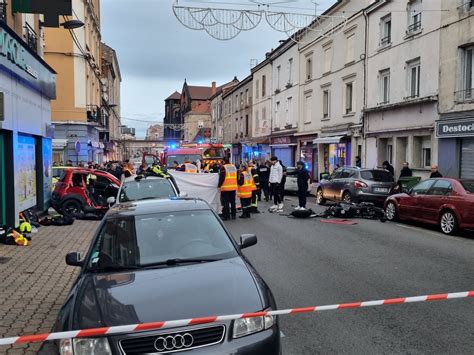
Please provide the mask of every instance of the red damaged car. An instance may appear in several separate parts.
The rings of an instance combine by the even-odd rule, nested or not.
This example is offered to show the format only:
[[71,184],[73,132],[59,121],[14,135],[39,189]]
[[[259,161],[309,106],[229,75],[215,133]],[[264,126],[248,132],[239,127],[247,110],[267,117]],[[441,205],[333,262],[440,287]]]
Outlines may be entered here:
[[402,193],[393,195],[388,198],[385,203],[385,213],[388,220],[393,221],[398,219],[403,220],[411,220],[425,223],[438,225],[443,233],[448,234],[453,234],[460,229],[474,229],[474,180],[468,180],[448,178],[437,178],[422,181],[416,185],[406,193]]

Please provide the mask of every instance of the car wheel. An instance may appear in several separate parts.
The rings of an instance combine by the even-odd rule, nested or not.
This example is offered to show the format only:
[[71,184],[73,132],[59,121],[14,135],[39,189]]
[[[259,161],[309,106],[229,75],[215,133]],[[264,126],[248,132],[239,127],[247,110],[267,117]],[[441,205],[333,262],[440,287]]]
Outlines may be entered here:
[[394,221],[398,220],[398,216],[396,207],[394,202],[389,202],[386,207],[385,210],[385,215],[386,219],[390,221]]
[[345,192],[344,192],[342,197],[342,201],[348,203],[352,203],[352,198],[351,194],[347,191]]
[[323,193],[322,189],[318,189],[316,195],[316,201],[318,205],[324,205],[326,201],[323,197]]
[[454,234],[457,230],[457,222],[456,217],[452,211],[448,210],[446,210],[441,214],[440,221],[440,227],[443,233],[449,235],[450,235]]
[[82,211],[82,207],[79,201],[75,200],[67,200],[62,204],[61,209],[62,213],[67,216],[75,216],[81,213]]

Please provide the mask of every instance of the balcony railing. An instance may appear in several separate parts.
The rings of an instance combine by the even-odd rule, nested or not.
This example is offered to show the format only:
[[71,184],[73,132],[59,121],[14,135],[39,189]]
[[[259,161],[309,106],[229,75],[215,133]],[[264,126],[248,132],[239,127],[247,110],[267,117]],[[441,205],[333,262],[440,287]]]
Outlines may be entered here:
[[2,21],[6,22],[7,10],[7,4],[3,2],[1,3],[0,4],[0,21]]
[[474,101],[474,88],[470,88],[472,89],[467,89],[455,92],[456,103],[457,102],[461,102]]
[[35,52],[37,52],[37,35],[33,28],[27,23],[24,27],[25,29],[25,40],[27,44],[28,47]]
[[380,44],[381,46],[385,46],[391,43],[391,37],[390,35],[385,37],[380,40]]
[[419,31],[421,28],[421,20],[416,22],[415,22],[409,26],[406,32],[409,34]]

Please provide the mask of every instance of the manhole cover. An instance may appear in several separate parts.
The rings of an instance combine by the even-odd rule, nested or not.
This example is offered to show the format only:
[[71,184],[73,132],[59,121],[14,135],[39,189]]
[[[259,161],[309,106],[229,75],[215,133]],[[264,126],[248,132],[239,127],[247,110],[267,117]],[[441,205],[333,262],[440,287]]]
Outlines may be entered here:
[[0,264],[5,264],[12,258],[7,257],[0,257]]

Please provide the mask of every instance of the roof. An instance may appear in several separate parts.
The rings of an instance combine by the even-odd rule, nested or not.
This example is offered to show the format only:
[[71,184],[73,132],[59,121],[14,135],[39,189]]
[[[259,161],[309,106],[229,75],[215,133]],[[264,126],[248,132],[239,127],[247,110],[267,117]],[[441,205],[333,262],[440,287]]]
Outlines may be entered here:
[[170,100],[180,100],[181,96],[181,94],[177,91],[175,91],[175,92],[165,99],[165,101]]
[[[166,179],[161,177],[149,175],[150,176],[143,176],[137,180],[139,181],[143,179],[144,180],[166,180]],[[123,182],[133,182],[137,181],[136,179],[138,176],[139,175],[134,175],[129,177],[128,177],[123,180]]]
[[116,205],[109,210],[106,216],[107,219],[111,219],[123,217],[130,217],[140,215],[145,215],[159,213],[186,211],[207,210],[212,211],[211,207],[203,200],[192,198],[179,198],[177,199],[160,199],[136,201],[128,203],[124,203]]
[[188,84],[188,91],[191,99],[194,100],[208,100],[212,95],[212,87],[198,86],[189,86]]

